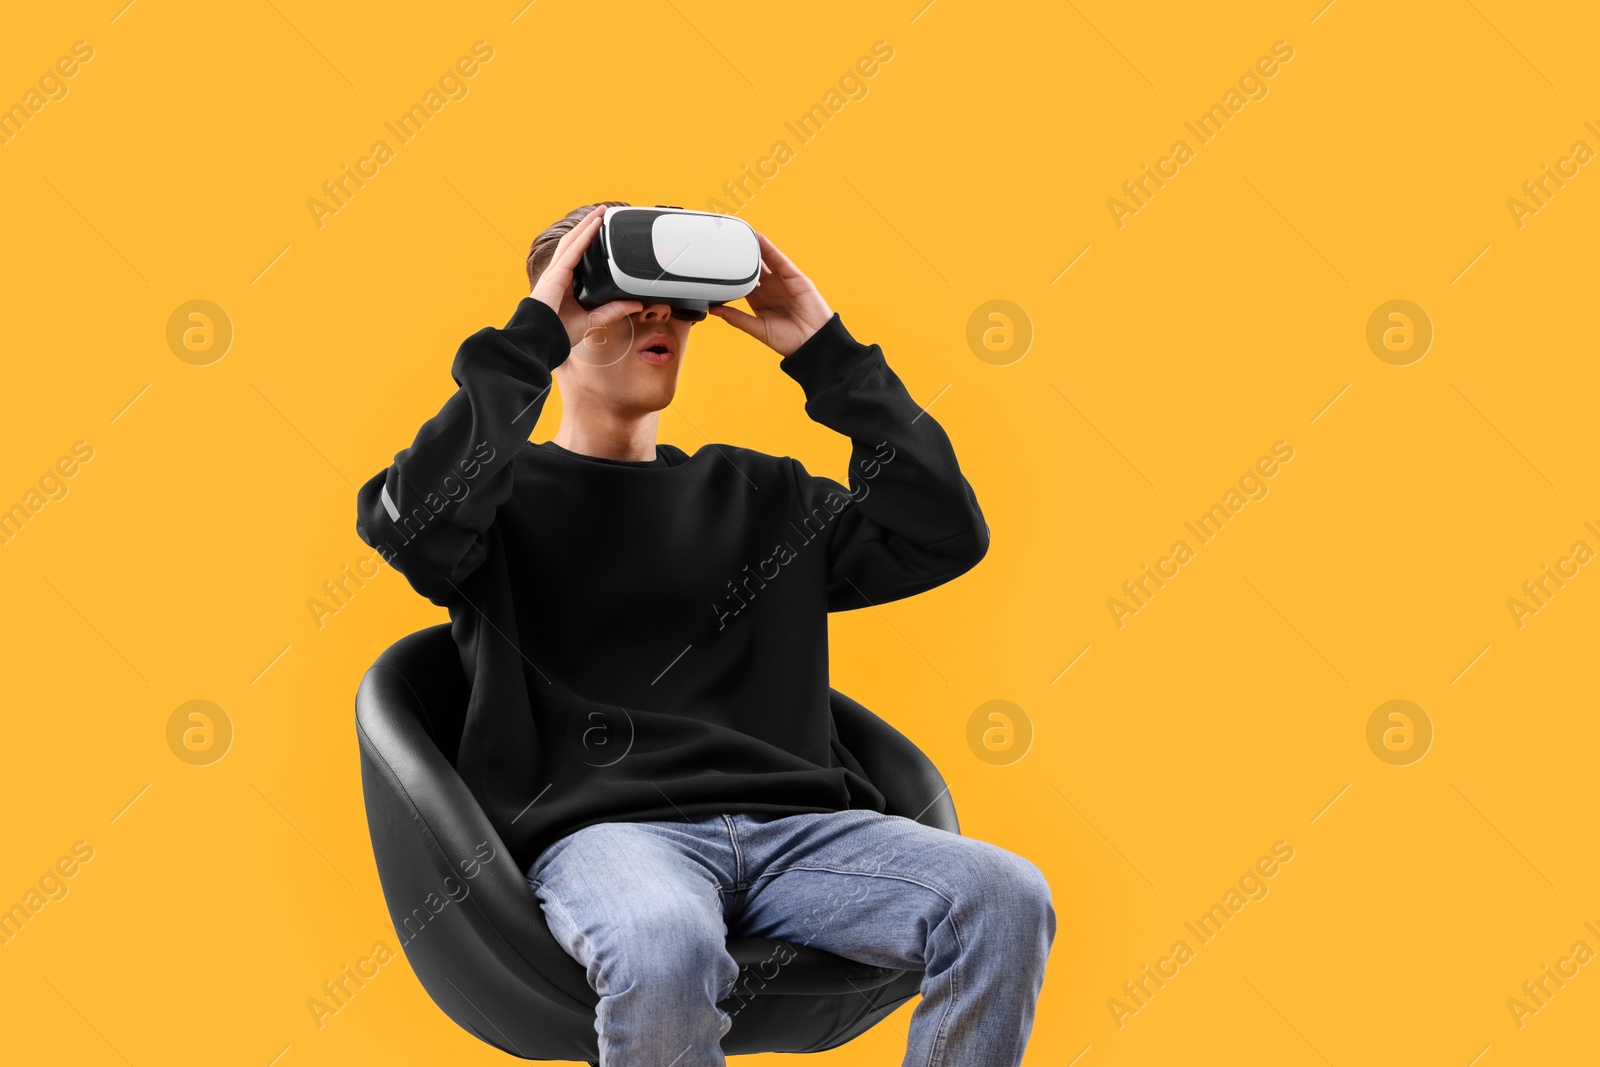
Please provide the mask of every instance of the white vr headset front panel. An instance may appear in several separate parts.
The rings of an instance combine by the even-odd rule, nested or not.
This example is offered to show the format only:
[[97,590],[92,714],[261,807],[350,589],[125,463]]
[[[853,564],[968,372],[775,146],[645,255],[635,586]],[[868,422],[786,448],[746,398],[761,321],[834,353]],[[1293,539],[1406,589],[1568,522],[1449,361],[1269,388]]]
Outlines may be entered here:
[[[661,271],[698,279],[693,282],[631,276],[619,268],[614,256],[608,258],[613,281],[621,288],[640,295],[725,301],[743,297],[755,287],[754,274],[760,269],[759,245],[752,227],[742,221],[713,213],[681,212],[660,214],[652,221],[651,236],[654,255]],[[611,224],[619,209],[611,209],[606,218],[608,248],[612,246]]]

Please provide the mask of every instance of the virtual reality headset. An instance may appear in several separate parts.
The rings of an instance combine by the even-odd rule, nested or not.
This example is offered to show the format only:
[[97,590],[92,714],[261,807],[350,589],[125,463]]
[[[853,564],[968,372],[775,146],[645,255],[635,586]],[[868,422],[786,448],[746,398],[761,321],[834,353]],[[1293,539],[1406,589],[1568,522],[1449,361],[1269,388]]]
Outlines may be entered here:
[[748,224],[732,216],[660,205],[653,207],[607,207],[602,223],[574,271],[574,299],[587,311],[614,300],[636,299],[646,303],[668,303],[673,317],[696,322],[707,317],[707,309],[747,295],[757,284],[762,263],[755,231]]

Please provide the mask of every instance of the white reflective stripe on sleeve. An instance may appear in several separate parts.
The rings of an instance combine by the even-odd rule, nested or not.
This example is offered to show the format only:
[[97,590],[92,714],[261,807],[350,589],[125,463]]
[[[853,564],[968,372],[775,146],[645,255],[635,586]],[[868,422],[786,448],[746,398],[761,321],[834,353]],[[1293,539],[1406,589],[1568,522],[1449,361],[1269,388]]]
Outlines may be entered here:
[[381,500],[392,522],[393,521],[398,521],[400,513],[388,493],[386,485],[381,488]]

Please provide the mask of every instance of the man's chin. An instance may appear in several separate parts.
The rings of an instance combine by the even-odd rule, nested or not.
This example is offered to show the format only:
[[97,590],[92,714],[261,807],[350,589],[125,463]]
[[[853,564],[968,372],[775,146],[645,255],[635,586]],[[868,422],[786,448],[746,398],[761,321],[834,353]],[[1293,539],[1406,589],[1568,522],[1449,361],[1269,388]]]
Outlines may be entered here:
[[670,405],[675,397],[677,380],[676,372],[663,374],[641,375],[635,380],[629,382],[628,395],[642,411],[659,411]]

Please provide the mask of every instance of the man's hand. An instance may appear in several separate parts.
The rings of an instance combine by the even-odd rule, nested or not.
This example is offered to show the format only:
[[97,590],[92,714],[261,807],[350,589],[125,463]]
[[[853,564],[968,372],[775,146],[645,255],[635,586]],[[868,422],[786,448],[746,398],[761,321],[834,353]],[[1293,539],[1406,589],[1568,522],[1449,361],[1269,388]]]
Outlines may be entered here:
[[550,264],[540,276],[530,295],[556,310],[566,327],[571,348],[579,345],[591,329],[600,328],[643,309],[643,303],[637,300],[623,300],[613,301],[592,310],[586,310],[578,304],[573,293],[573,276],[575,268],[600,226],[606,209],[598,206],[559,241]]
[[745,299],[756,315],[752,315],[728,305],[712,306],[708,312],[762,342],[783,356],[790,355],[832,318],[832,311],[815,286],[769,239],[758,233],[764,275]]

